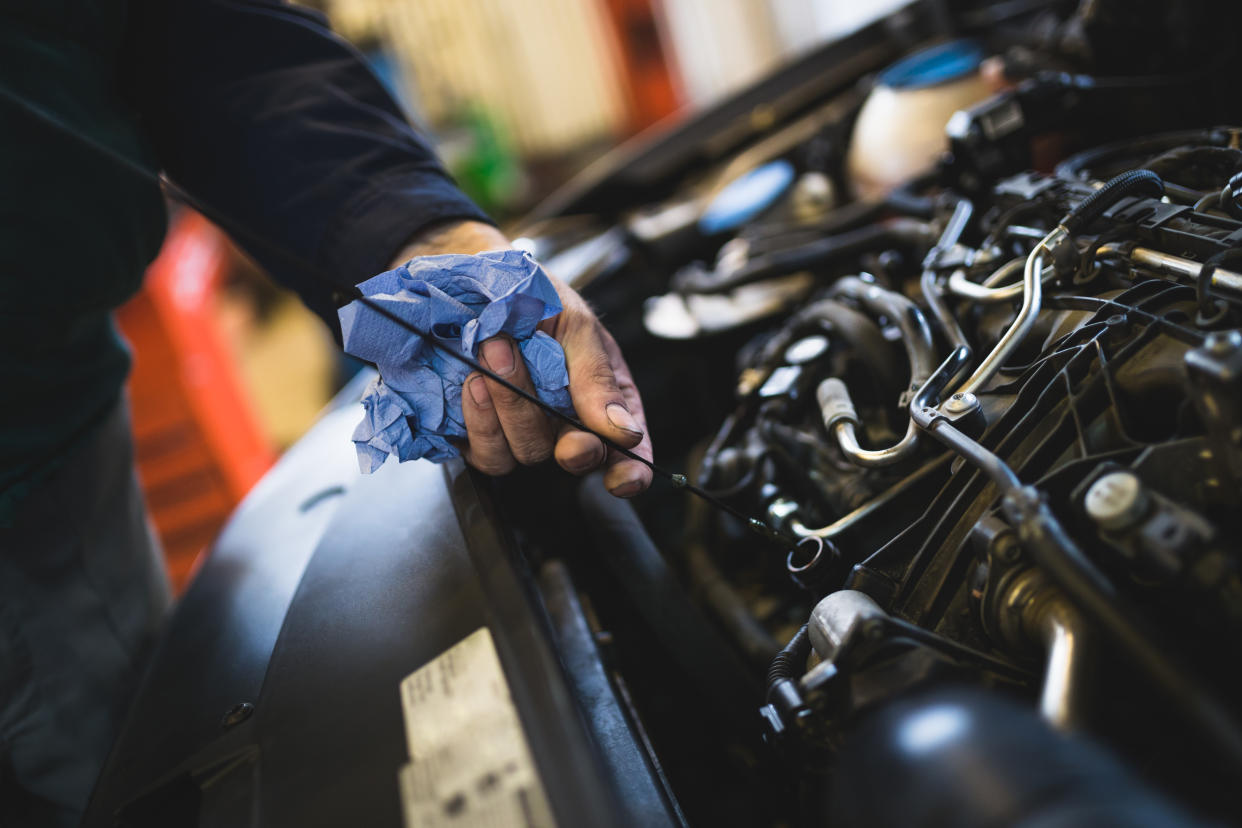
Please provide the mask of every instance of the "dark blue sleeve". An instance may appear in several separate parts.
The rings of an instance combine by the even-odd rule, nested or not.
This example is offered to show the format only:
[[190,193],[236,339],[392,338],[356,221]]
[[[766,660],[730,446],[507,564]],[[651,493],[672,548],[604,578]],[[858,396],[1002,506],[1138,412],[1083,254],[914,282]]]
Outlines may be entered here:
[[[330,31],[319,16],[274,0],[131,0],[129,82],[141,119],[169,178],[271,242],[315,264],[341,284],[353,285],[383,270],[414,233],[429,225],[452,219],[491,220],[452,183],[427,142],[410,125],[359,54]],[[239,238],[239,242],[279,281],[291,287],[336,330],[333,294],[320,277]]]

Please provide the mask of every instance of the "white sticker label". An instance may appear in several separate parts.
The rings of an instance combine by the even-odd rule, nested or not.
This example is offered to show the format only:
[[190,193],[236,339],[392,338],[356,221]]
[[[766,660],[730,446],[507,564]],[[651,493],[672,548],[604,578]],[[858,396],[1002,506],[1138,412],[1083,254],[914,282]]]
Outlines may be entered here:
[[399,687],[411,761],[399,771],[399,784],[406,828],[461,828],[515,826],[542,828],[555,826],[488,628],[481,628],[406,678]]

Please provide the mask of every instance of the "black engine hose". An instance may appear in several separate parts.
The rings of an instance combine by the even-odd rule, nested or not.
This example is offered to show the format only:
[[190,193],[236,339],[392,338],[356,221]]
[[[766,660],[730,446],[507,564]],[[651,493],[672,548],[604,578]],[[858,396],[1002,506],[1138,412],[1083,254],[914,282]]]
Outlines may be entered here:
[[745,601],[713,561],[705,539],[710,535],[709,522],[711,514],[705,503],[696,499],[688,504],[686,541],[683,546],[684,563],[695,594],[701,597],[732,642],[743,654],[747,663],[757,670],[772,660],[781,649],[781,645],[764,627],[747,606]]
[[1242,171],[1242,150],[1231,147],[1207,146],[1183,146],[1168,151],[1148,161],[1143,167],[1156,173],[1168,183],[1176,182],[1190,189],[1209,192],[1219,190],[1221,180],[1227,180]]
[[830,297],[845,296],[861,304],[875,314],[885,316],[900,329],[911,376],[910,387],[917,389],[931,374],[937,365],[931,331],[921,310],[910,300],[901,294],[864,281],[858,277],[844,277],[837,282],[830,291]]
[[864,361],[874,377],[877,389],[896,390],[902,388],[904,379],[901,368],[877,322],[865,313],[833,299],[820,299],[800,310],[764,345],[759,357],[751,361],[751,365],[758,365],[769,370],[776,367],[785,349],[797,339],[812,333],[823,333],[826,324],[828,335],[843,341]]
[[930,244],[928,225],[915,219],[897,218],[809,242],[796,247],[766,252],[753,258],[734,272],[721,276],[714,273],[686,272],[674,285],[680,292],[707,294],[727,292],[741,286],[805,270],[822,269],[834,263],[850,259],[868,251],[907,246],[921,247]]
[[1131,139],[1092,148],[1073,155],[1058,164],[1054,173],[1059,177],[1085,181],[1096,168],[1125,161],[1137,161],[1186,145],[1205,146],[1226,146],[1230,138],[1230,129],[1223,127],[1190,130],[1160,134],[1137,139]]
[[1109,181],[1100,189],[1095,191],[1067,214],[1060,224],[1071,235],[1075,235],[1086,229],[1108,209],[1121,199],[1130,196],[1143,196],[1158,198],[1164,195],[1164,184],[1162,179],[1152,171],[1144,169],[1137,169],[1120,174]]
[[785,680],[796,680],[804,671],[811,648],[808,625],[803,625],[783,649],[774,658],[768,672],[767,679],[767,686],[769,694],[776,685]]

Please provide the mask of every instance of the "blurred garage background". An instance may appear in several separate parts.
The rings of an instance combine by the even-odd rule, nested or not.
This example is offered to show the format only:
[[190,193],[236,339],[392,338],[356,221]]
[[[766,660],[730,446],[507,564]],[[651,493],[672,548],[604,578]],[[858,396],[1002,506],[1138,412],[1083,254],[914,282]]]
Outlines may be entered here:
[[[502,224],[513,221],[562,183],[616,144],[647,129],[657,129],[736,90],[804,50],[852,30],[901,5],[900,0],[317,0],[307,4],[326,14],[336,30],[362,51],[414,121],[435,138],[441,156],[462,187]],[[291,295],[279,289],[203,218],[183,211],[173,219],[163,252],[149,270],[144,290],[118,314],[136,356],[130,386],[140,475],[177,590],[187,583],[197,556],[213,539],[234,507],[284,449],[302,434],[328,400],[358,368],[340,354],[324,326]]]

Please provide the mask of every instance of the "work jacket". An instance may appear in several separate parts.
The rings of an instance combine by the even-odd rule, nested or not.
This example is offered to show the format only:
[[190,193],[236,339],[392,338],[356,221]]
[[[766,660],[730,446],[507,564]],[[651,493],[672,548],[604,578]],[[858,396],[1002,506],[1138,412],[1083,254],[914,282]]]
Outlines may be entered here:
[[311,12],[269,0],[0,0],[0,256],[0,383],[6,403],[0,411],[0,527],[25,492],[90,433],[115,405],[128,370],[129,357],[113,326],[111,312],[137,290],[164,233],[165,207],[159,187],[91,146],[99,143],[147,170],[158,170],[201,201],[238,222],[249,232],[236,240],[279,281],[296,290],[311,308],[335,326],[334,287],[350,286],[384,269],[404,243],[423,226],[449,219],[489,219],[453,185],[426,140],[411,125],[361,57]]

